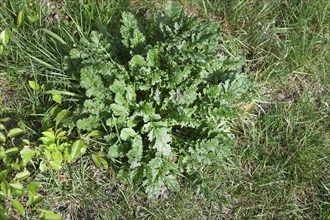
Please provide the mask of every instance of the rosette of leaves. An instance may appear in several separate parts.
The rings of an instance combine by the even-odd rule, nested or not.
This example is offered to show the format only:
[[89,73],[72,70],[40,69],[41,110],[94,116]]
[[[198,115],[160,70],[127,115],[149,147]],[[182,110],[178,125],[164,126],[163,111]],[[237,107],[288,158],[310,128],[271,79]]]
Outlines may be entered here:
[[96,32],[91,33],[90,39],[82,39],[80,45],[70,51],[70,57],[77,67],[80,80],[80,86],[84,89],[86,98],[82,106],[77,107],[76,113],[76,127],[85,132],[97,129],[105,131],[104,141],[108,143],[108,156],[120,162],[120,175],[139,185],[143,185],[149,197],[156,197],[166,190],[179,190],[178,176],[199,171],[204,166],[221,162],[228,153],[230,140],[234,138],[227,123],[239,115],[236,105],[249,90],[250,85],[248,79],[240,73],[243,62],[241,58],[231,58],[222,54],[220,30],[216,24],[200,20],[195,17],[187,17],[179,6],[169,6],[162,16],[156,16],[150,20],[139,20],[131,13],[123,12],[120,31],[122,39],[119,43]]

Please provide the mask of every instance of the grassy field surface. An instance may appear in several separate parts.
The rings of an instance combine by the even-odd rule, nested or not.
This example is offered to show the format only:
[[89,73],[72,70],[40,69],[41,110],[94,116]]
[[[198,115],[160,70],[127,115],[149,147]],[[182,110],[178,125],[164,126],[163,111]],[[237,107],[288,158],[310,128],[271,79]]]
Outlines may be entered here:
[[[216,166],[204,166],[198,176],[184,177],[181,181],[182,187],[179,192],[167,192],[159,199],[149,200],[143,192],[128,182],[124,183],[118,180],[114,166],[107,170],[95,165],[90,156],[83,156],[73,164],[65,165],[60,171],[36,172],[35,177],[42,186],[40,192],[45,198],[41,204],[43,208],[62,214],[63,219],[326,219],[330,220],[330,49],[330,2],[326,0],[287,0],[260,0],[182,0],[182,5],[188,15],[219,23],[222,30],[222,42],[224,49],[229,56],[245,56],[244,74],[248,75],[254,85],[254,96],[248,103],[244,103],[245,113],[237,120],[230,123],[235,136],[235,142],[232,147],[231,154],[224,163]],[[64,1],[63,5],[58,4],[58,9],[52,8],[52,3],[33,4],[32,0],[0,2],[0,30],[17,25],[17,13],[24,8],[25,22],[23,26],[10,32],[11,50],[9,58],[0,57],[0,118],[11,117],[16,120],[20,118],[32,129],[37,124],[30,119],[48,111],[49,106],[45,106],[46,98],[29,87],[27,80],[33,76],[35,80],[43,74],[47,75],[49,83],[63,89],[75,89],[71,82],[60,69],[69,51],[69,45],[65,45],[41,31],[41,28],[52,30],[66,39],[89,36],[92,30],[108,32],[114,37],[120,34],[118,30],[121,11],[130,11],[144,18],[163,11],[165,2],[156,0],[98,0]],[[27,16],[41,15],[35,23],[28,23]],[[28,208],[26,218],[34,219],[34,210]],[[46,72],[38,71],[45,64],[48,68]]]

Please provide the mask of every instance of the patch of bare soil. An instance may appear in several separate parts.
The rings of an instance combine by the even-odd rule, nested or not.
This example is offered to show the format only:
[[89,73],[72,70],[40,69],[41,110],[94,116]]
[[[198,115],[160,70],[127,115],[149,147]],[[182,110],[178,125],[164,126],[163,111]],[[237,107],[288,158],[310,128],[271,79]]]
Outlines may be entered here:
[[50,23],[55,23],[60,22],[66,20],[70,19],[69,18],[62,10],[64,2],[61,0],[43,0],[43,5],[48,8],[48,19]]

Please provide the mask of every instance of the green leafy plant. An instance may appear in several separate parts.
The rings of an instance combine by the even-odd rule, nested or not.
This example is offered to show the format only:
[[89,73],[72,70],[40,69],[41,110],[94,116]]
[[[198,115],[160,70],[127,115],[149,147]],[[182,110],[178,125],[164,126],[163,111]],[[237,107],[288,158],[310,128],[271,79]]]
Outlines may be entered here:
[[[67,133],[60,128],[56,129],[68,116],[70,110],[62,110],[55,107],[51,110],[56,126],[45,130],[39,140],[42,144],[32,143],[28,140],[21,137],[25,132],[22,128],[16,127],[8,130],[3,123],[0,123],[0,186],[0,201],[4,206],[0,205],[0,219],[9,219],[13,214],[12,206],[20,215],[25,216],[26,212],[26,208],[35,206],[43,200],[43,196],[37,193],[41,185],[37,182],[33,180],[33,173],[39,168],[42,173],[49,169],[60,170],[63,163],[70,163],[74,161],[79,157],[86,152],[87,148],[85,141],[79,138],[76,140],[68,140]],[[62,219],[59,215],[47,210],[42,209],[38,209],[41,213],[41,217],[45,219]],[[22,204],[22,198],[27,196],[28,200]]]
[[8,32],[6,29],[5,29],[0,32],[0,56],[4,54],[8,56],[9,50],[6,49],[6,47],[9,43],[10,39]]
[[158,16],[149,21],[139,21],[133,14],[126,12],[122,13],[121,45],[96,32],[91,33],[90,39],[82,39],[80,45],[70,51],[70,56],[80,75],[80,86],[85,90],[86,100],[75,112],[73,117],[79,130],[88,131],[99,129],[108,132],[104,139],[109,146],[108,157],[120,159],[120,176],[138,185],[143,185],[150,198],[159,196],[166,189],[179,190],[178,176],[187,173],[198,172],[203,166],[219,163],[229,154],[229,143],[233,136],[228,123],[239,115],[236,105],[249,90],[250,84],[246,76],[240,73],[243,62],[241,58],[231,58],[224,55],[221,50],[221,39],[219,27],[212,23],[201,21],[194,17],[187,17],[179,6],[169,6],[163,16]]
[[[4,207],[0,205],[0,215],[1,219],[9,219],[12,212],[9,207],[12,207],[21,215],[25,216],[25,209],[21,202],[17,198],[24,196],[28,196],[28,201],[25,203],[26,207],[35,206],[43,200],[43,197],[39,194],[37,192],[40,186],[37,182],[30,181],[29,176],[30,178],[31,172],[25,166],[30,163],[35,155],[35,151],[30,148],[30,142],[27,140],[18,138],[26,132],[22,129],[17,127],[7,130],[4,124],[0,123],[0,168],[1,166],[0,175],[0,182],[1,186],[0,195],[0,202],[5,205]],[[19,139],[20,144],[17,144],[15,139]],[[6,205],[11,204],[11,206]]]

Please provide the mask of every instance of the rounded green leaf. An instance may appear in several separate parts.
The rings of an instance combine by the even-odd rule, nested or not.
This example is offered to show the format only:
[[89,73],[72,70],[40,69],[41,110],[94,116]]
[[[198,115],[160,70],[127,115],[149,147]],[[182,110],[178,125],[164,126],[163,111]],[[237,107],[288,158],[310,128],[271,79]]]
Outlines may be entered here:
[[6,155],[5,150],[2,146],[0,149],[0,159],[3,159]]
[[0,132],[0,142],[6,143],[4,142],[6,142],[6,138],[5,135]]
[[21,169],[21,168],[18,162],[11,164],[12,169],[18,171]]
[[5,30],[3,30],[0,35],[0,40],[2,40],[2,42],[5,46],[6,45],[9,43],[9,35],[7,31]]
[[61,104],[62,102],[62,95],[58,93],[53,93],[52,96],[52,98],[56,103]]
[[28,183],[26,187],[27,187],[28,191],[28,197],[30,198],[36,195],[37,192],[40,187],[40,184],[36,182],[32,182]]
[[9,219],[7,213],[5,209],[0,205],[0,219],[5,219],[3,220],[8,219]]
[[48,163],[50,164],[49,165],[54,169],[58,171],[59,170],[62,168],[61,163],[56,161],[52,161]]
[[134,137],[136,134],[136,132],[131,128],[125,128],[123,129],[122,129],[120,134],[120,138],[125,141],[129,139],[130,138]]
[[34,81],[28,81],[29,85],[33,90],[38,91],[40,90],[40,87],[38,83]]
[[24,188],[22,184],[18,182],[14,183],[11,183],[9,184],[11,189],[14,190],[23,190],[23,188]]
[[44,220],[61,220],[62,218],[62,216],[53,212],[54,211],[48,211],[48,210],[44,212],[43,217]]
[[101,157],[100,159],[102,164],[107,171],[109,167],[109,166],[107,161],[103,158]]
[[5,180],[4,179],[1,183],[1,191],[6,197],[9,193],[9,183]]
[[65,136],[66,132],[67,131],[62,131],[58,130],[56,133],[56,139],[60,138]]
[[39,20],[39,16],[38,15],[34,16],[30,16],[28,15],[27,17],[30,23],[34,23]]
[[100,156],[96,155],[97,154],[92,154],[92,158],[94,162],[97,166],[100,166],[101,162]]
[[7,136],[11,138],[18,136],[24,133],[24,132],[25,131],[20,128],[15,128],[11,129],[8,133]]
[[44,131],[46,132],[42,132],[42,133],[49,141],[50,142],[55,142],[55,136],[54,132],[50,131]]
[[49,115],[53,117],[55,117],[59,114],[58,113],[62,111],[62,109],[60,107],[56,106],[55,106],[49,111]]
[[17,26],[20,27],[21,26],[23,22],[23,16],[24,18],[23,13],[24,12],[20,11],[17,17]]
[[51,160],[51,151],[47,149],[45,149],[44,152],[44,157],[47,161]]
[[16,147],[12,147],[14,148],[10,148],[5,151],[6,154],[10,156],[11,155],[13,155],[19,152],[19,149]]
[[72,146],[70,154],[70,161],[71,161],[76,158],[82,153],[84,153],[84,151],[86,151],[87,146],[84,141],[80,139],[80,140],[75,141],[73,145]]
[[23,185],[17,182],[18,183],[11,183],[9,184],[11,191],[12,196],[19,196],[23,195],[24,192]]
[[45,161],[42,161],[39,166],[39,169],[43,172],[47,170],[47,165]]
[[28,170],[26,170],[22,172],[16,174],[14,180],[21,181],[29,177],[31,174]]
[[37,140],[41,141],[44,145],[49,145],[55,142],[53,142],[53,141],[46,137],[41,137]]
[[24,216],[25,215],[25,211],[23,205],[17,200],[13,200],[12,203],[13,207],[16,209],[19,214]]
[[0,182],[1,182],[5,179],[8,174],[8,170],[4,170],[0,172]]
[[112,158],[116,158],[121,157],[125,154],[123,154],[123,150],[120,146],[116,145],[114,145],[110,147],[108,153],[108,157]]
[[55,161],[59,163],[61,163],[63,161],[63,157],[61,152],[57,150],[58,151],[53,152],[52,156],[54,160]]
[[106,160],[100,156],[96,154],[92,154],[92,158],[96,165],[99,166],[102,164],[106,170],[107,168],[108,170],[108,164]]
[[29,148],[23,148],[20,152],[20,153],[22,160],[24,166],[30,162],[35,153],[34,151]]
[[5,130],[5,126],[1,123],[0,124],[0,130]]
[[27,206],[31,206],[35,205],[39,203],[43,200],[43,197],[39,194],[38,194],[34,196],[29,199],[26,204]]
[[97,138],[104,136],[103,132],[102,132],[98,130],[94,130],[92,131],[87,135],[88,137]]
[[62,123],[67,119],[71,112],[68,110],[62,110],[62,111],[58,113],[55,119],[56,123],[56,125],[55,123],[56,127],[60,124]]
[[2,45],[0,45],[0,57],[3,53],[4,49]]
[[29,140],[28,139],[24,139],[21,141],[27,145],[30,145],[31,144]]

